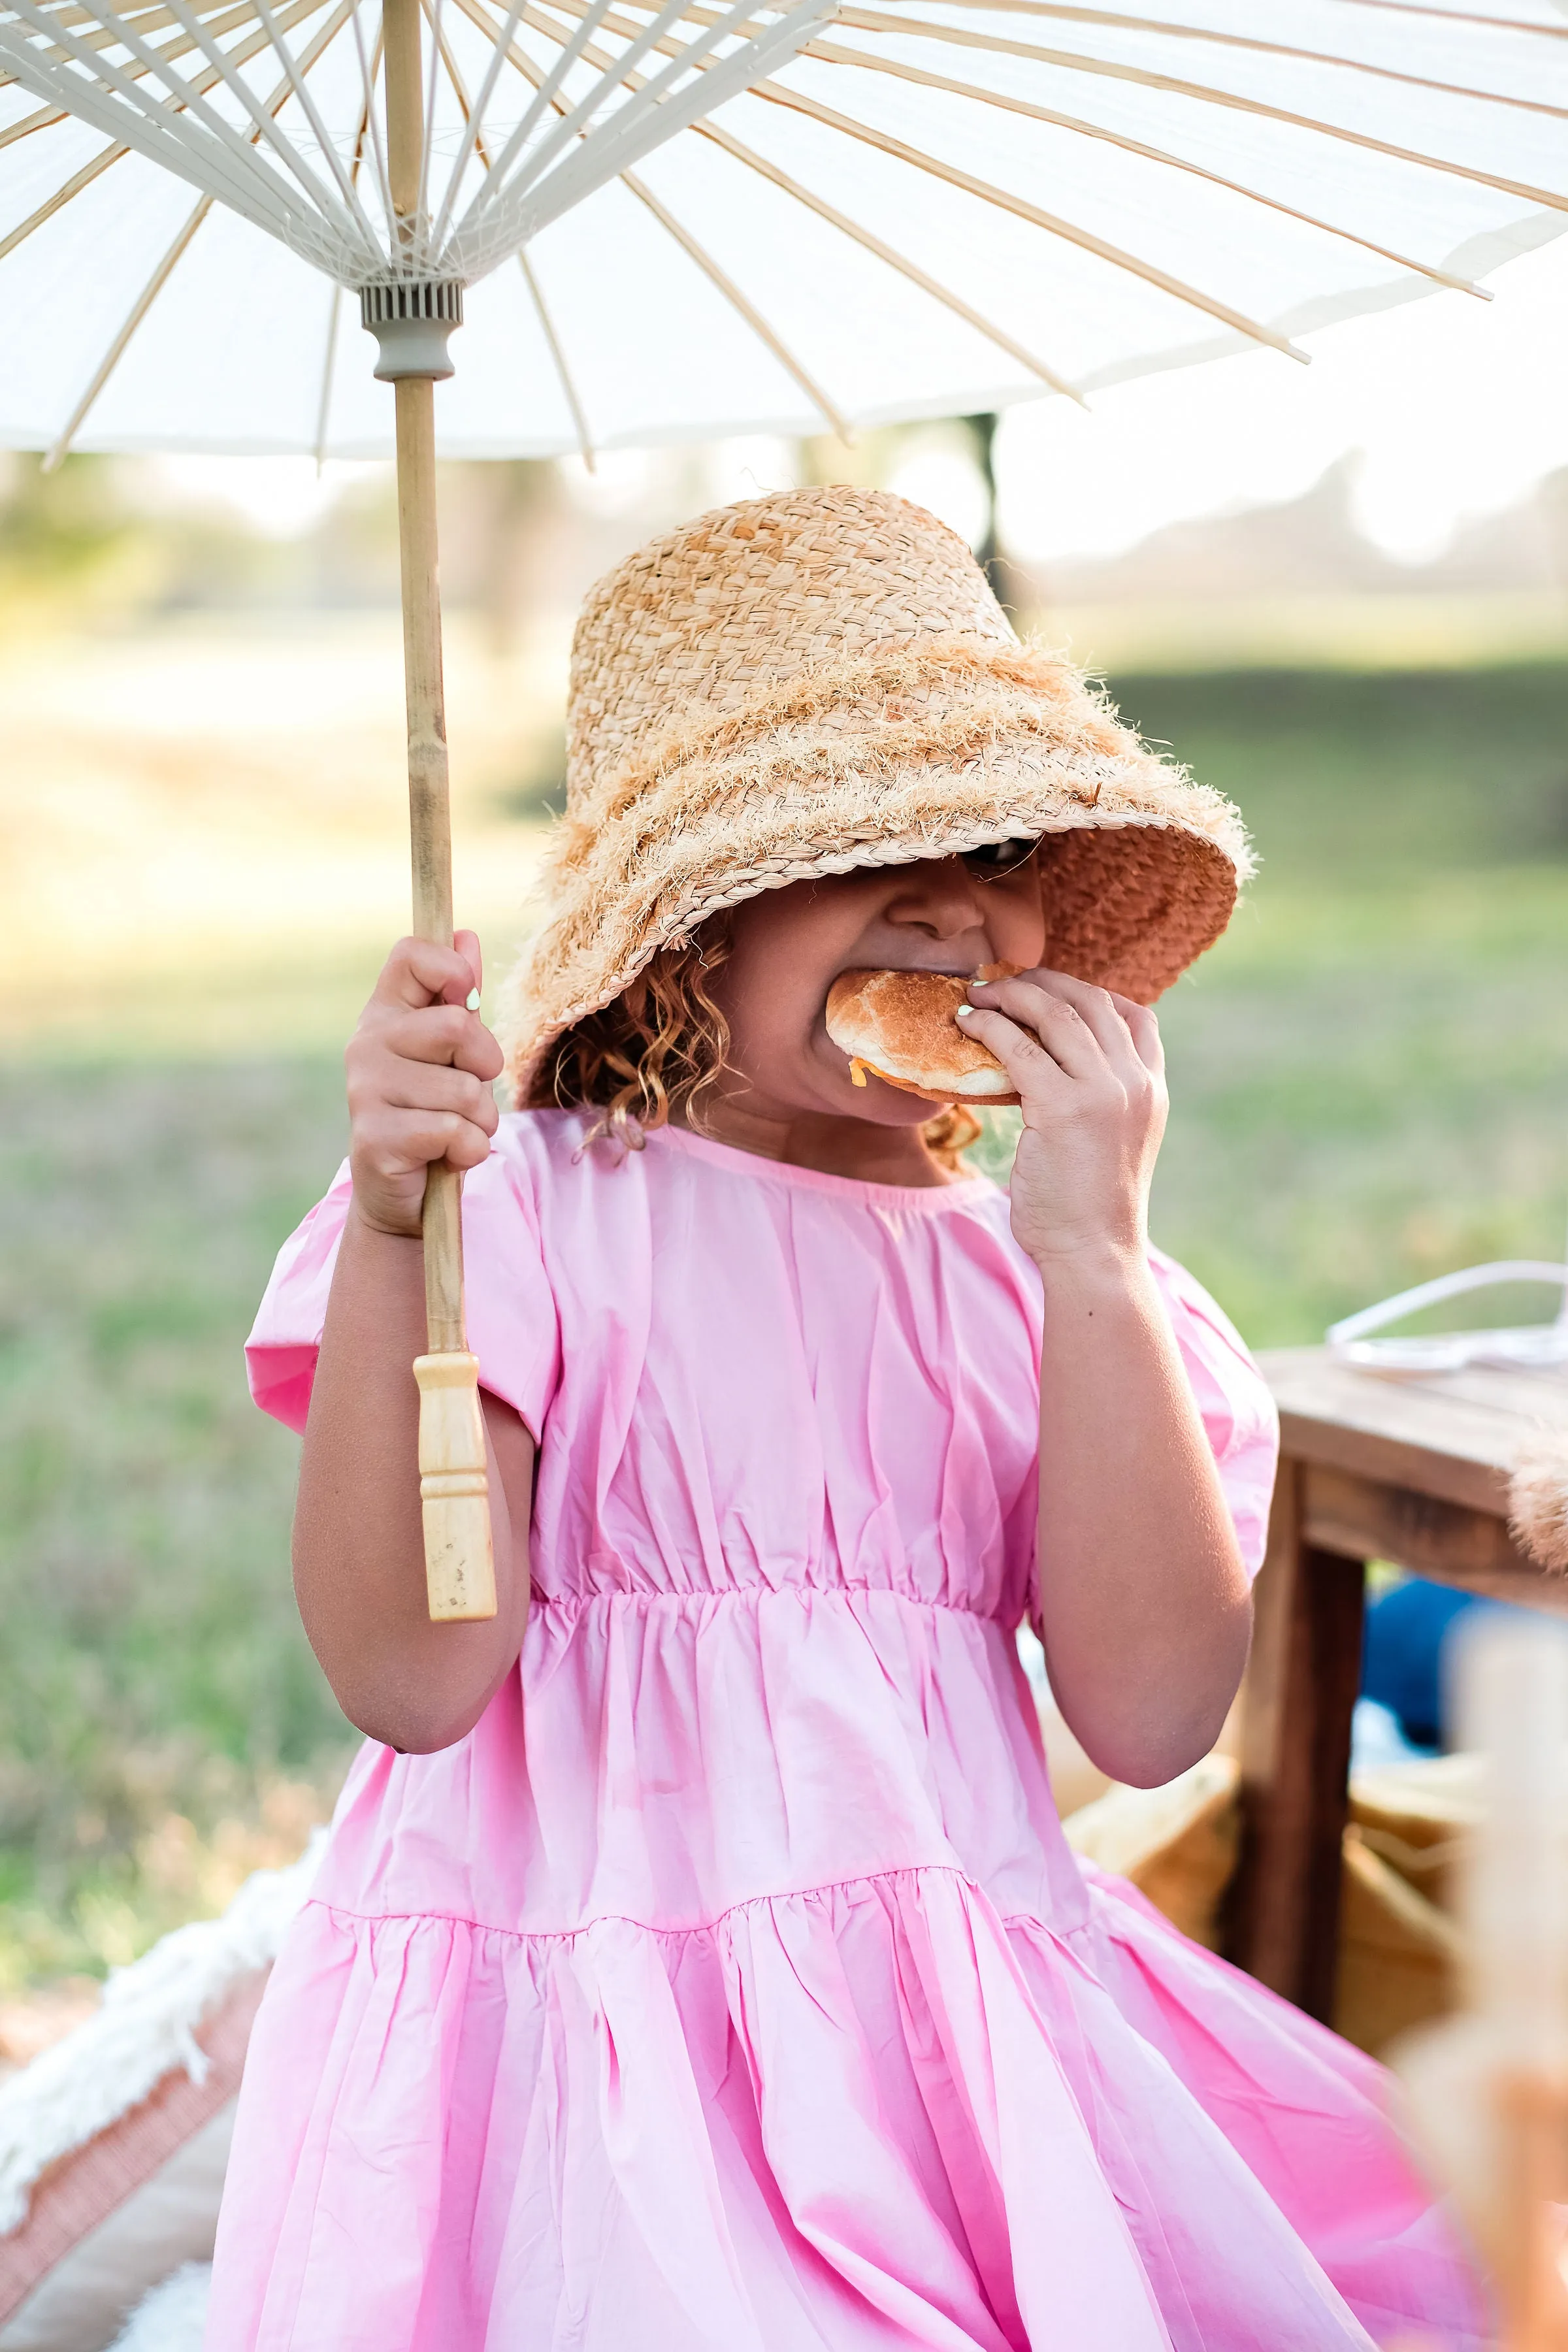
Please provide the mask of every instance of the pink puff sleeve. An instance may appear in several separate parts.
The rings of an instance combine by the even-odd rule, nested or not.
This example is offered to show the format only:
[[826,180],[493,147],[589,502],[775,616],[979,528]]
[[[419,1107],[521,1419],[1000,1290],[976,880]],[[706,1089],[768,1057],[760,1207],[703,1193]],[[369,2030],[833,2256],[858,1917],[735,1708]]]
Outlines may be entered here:
[[[510,1148],[504,1129],[489,1157],[465,1182],[463,1202],[466,1294],[469,1345],[479,1360],[481,1385],[513,1407],[538,1439],[560,1376],[559,1317],[545,1266],[536,1198],[525,1159]],[[304,1429],[333,1267],[352,1194],[346,1162],[325,1197],[312,1209],[280,1250],[245,1350],[251,1394],[258,1406],[297,1432]]]
[[1244,1342],[1218,1306],[1184,1269],[1163,1253],[1151,1248],[1150,1259],[1217,1466],[1246,1566],[1255,1577],[1263,1560],[1279,1450],[1279,1423],[1274,1401]]

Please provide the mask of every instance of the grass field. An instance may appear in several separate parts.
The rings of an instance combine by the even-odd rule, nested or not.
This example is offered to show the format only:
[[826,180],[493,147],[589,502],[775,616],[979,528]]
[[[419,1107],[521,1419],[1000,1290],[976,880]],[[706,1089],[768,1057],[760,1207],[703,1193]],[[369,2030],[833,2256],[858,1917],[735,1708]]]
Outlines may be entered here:
[[[286,1553],[295,1444],[247,1402],[239,1348],[277,1244],[331,1174],[344,1137],[334,1035],[370,968],[357,944],[320,963],[256,964],[250,1027],[243,974],[152,1005],[130,968],[118,994],[76,1002],[67,1028],[17,1038],[0,1075],[0,1990],[68,1971],[101,1972],[176,1919],[216,1904],[247,1866],[292,1849],[340,1773],[349,1742],[294,1620]],[[1444,1267],[1501,1254],[1562,1255],[1568,1185],[1568,667],[1545,664],[1448,673],[1247,673],[1121,678],[1122,707],[1244,803],[1266,862],[1231,936],[1163,1007],[1175,1108],[1157,1187],[1156,1234],[1195,1267],[1257,1343],[1316,1339],[1331,1316]]]
[[1160,1237],[1194,1264],[1257,1344],[1317,1339],[1334,1316],[1447,1267],[1511,1254],[1562,1258],[1568,1210],[1568,666],[1523,664],[1463,672],[1259,672],[1123,678],[1116,683],[1126,710],[1241,803],[1255,834],[1262,872],[1229,934],[1163,1008],[1175,1108],[1155,1200]]

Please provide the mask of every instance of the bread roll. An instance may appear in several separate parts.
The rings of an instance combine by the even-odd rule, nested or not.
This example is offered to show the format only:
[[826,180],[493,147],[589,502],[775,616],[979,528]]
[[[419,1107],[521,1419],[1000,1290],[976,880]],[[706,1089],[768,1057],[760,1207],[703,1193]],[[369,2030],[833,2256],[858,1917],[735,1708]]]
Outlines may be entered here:
[[[826,1024],[830,1039],[850,1056],[854,1083],[864,1086],[867,1070],[893,1086],[938,1104],[1012,1105],[1020,1100],[1004,1066],[986,1047],[963,1029],[954,1018],[957,1007],[967,1003],[968,978],[937,972],[886,970],[852,970],[838,975],[826,996]],[[1017,967],[987,966],[975,978],[1008,977]]]

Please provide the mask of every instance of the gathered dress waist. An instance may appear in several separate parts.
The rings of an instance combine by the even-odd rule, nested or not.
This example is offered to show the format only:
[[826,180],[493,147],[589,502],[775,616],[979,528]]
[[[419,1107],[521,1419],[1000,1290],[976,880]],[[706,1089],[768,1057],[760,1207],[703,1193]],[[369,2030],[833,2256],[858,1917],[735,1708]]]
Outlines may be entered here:
[[[535,1581],[530,1596],[530,1611],[547,1610],[563,1620],[599,1605],[612,1604],[649,1610],[731,1605],[745,1609],[771,1600],[828,1604],[870,1594],[918,1610],[943,1610],[984,1622],[995,1622],[971,1595],[961,1591],[922,1592],[897,1581],[869,1576],[850,1580],[837,1574],[818,1582],[808,1575],[770,1579],[764,1575],[721,1584],[650,1584],[640,1568],[610,1580],[544,1590]],[[1006,1639],[1010,1629],[997,1625]]]
[[703,1926],[745,1903],[911,1869],[957,1870],[1008,1915],[1022,1910],[1070,1926],[1084,1909],[1083,1889],[1052,1805],[1031,1697],[1010,1630],[974,1611],[879,1587],[749,1586],[711,1593],[628,1591],[555,1596],[531,1615],[520,1664],[466,1740],[432,1755],[406,1756],[370,1744],[350,1775],[317,1896],[358,1915],[440,1912],[512,1934],[567,1934],[597,1917],[632,1918],[659,1931]]

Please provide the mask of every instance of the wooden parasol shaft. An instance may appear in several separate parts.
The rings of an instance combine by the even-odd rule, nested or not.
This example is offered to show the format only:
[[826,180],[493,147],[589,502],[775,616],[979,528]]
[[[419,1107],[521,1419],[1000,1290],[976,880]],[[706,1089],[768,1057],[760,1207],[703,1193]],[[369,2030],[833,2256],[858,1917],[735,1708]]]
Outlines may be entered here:
[[[477,1359],[468,1351],[464,1313],[459,1173],[442,1162],[428,1169],[422,1219],[428,1351],[413,1366],[420,1394],[418,1448],[428,1606],[432,1621],[491,1619],[496,1612],[485,1437],[479,1397]],[[447,948],[453,938],[449,803],[438,581],[433,380],[415,375],[395,382],[396,451],[415,933]],[[423,133],[419,0],[385,0],[384,17],[389,180],[399,222],[413,223],[417,213]]]

